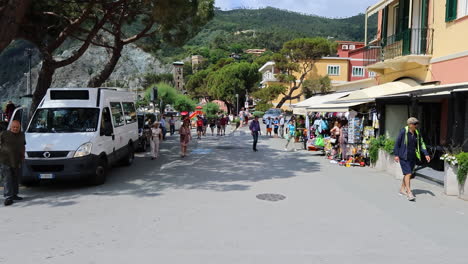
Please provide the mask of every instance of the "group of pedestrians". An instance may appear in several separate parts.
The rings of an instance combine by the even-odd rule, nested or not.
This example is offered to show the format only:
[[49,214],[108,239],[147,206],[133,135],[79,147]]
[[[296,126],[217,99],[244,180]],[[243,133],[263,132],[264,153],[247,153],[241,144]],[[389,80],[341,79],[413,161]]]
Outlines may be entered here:
[[197,139],[201,139],[202,136],[206,136],[207,127],[209,126],[211,131],[211,134],[213,137],[216,129],[216,135],[219,136],[225,136],[226,134],[226,126],[231,122],[229,117],[227,115],[221,114],[216,115],[218,116],[208,118],[205,116],[198,116],[197,119],[196,123],[197,129]]
[[[265,120],[266,130],[266,135],[271,137],[272,136],[276,138],[280,137],[284,139],[284,132],[286,121],[284,116],[281,115],[278,117],[273,118],[269,117]],[[272,135],[273,131],[274,135]]]

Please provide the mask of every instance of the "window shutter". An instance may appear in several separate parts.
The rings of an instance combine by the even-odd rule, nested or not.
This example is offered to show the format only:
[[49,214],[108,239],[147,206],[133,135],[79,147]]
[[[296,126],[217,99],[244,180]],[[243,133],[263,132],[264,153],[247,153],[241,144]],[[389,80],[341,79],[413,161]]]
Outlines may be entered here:
[[449,22],[455,20],[457,17],[457,8],[458,0],[446,0],[446,22]]
[[388,22],[388,10],[389,12],[388,6],[384,8],[382,12],[382,19],[381,30],[381,34],[382,46],[386,46],[387,40]]

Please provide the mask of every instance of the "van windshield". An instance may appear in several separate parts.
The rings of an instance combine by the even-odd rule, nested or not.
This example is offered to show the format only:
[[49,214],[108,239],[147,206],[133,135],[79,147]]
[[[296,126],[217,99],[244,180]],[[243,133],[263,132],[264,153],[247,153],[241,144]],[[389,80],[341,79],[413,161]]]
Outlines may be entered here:
[[44,109],[38,109],[33,118],[27,132],[32,133],[68,133],[89,132],[93,132],[97,131],[97,127],[99,115],[99,108],[46,108]]

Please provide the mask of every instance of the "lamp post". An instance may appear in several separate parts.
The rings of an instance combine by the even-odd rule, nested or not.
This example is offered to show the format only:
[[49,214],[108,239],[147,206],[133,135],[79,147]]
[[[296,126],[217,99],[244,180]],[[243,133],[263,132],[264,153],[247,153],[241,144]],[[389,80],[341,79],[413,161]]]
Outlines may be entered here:
[[236,94],[237,102],[237,109],[236,107],[237,111],[237,115],[239,115],[239,94]]

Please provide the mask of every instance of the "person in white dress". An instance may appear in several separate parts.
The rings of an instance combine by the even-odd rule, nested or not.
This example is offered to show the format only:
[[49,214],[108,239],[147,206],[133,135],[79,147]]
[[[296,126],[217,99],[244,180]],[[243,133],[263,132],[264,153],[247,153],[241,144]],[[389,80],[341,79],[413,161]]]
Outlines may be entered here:
[[159,157],[159,146],[160,142],[162,139],[162,129],[158,126],[160,125],[159,122],[155,122],[152,127],[151,130],[150,146],[151,148],[151,159],[153,160]]

